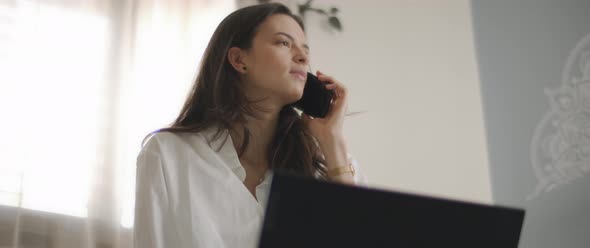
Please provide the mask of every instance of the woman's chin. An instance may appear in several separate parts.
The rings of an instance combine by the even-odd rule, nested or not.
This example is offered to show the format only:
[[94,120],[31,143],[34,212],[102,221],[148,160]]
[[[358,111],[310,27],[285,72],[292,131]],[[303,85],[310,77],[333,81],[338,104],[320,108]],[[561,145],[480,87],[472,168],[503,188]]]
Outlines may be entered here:
[[301,82],[298,80],[294,82],[286,87],[282,88],[280,92],[276,92],[279,94],[286,104],[290,104],[294,103],[298,101],[302,98],[304,90],[305,83]]
[[298,90],[290,92],[288,95],[286,95],[284,99],[287,101],[284,101],[288,104],[292,104],[298,101],[302,98],[303,94],[303,90],[301,89],[302,90]]

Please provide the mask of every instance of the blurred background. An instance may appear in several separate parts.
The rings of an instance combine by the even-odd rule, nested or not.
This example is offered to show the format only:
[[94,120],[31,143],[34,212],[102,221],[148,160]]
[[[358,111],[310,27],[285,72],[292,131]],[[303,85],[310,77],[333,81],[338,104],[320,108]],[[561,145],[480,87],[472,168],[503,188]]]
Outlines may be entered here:
[[[395,0],[391,1],[371,0],[281,0],[297,14],[302,4],[314,9],[305,13],[304,20],[311,53],[311,69],[325,72],[347,85],[351,93],[350,111],[365,113],[348,117],[345,128],[350,151],[358,160],[372,187],[527,209],[521,244],[525,248],[589,247],[590,240],[590,117],[590,0]],[[0,0],[0,191],[0,247],[132,247],[133,217],[135,185],[135,160],[147,133],[170,124],[178,113],[192,83],[203,52],[213,31],[223,18],[236,9],[260,2],[255,0]]]

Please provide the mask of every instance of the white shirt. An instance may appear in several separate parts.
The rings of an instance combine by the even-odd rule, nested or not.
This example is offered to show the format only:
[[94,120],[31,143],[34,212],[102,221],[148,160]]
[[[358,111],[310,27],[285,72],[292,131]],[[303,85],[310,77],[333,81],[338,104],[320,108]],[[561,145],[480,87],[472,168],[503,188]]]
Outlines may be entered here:
[[[257,246],[273,172],[268,170],[263,180],[256,188],[256,199],[243,183],[246,177],[246,173],[240,162],[230,136],[224,131],[218,140],[212,140],[216,130],[212,129],[198,133],[184,133],[176,134],[168,132],[157,133],[150,138],[137,157],[136,197],[134,233],[134,246],[138,248],[202,248],[206,247],[229,248],[253,248]],[[348,156],[356,170],[355,181],[358,183],[366,183],[355,160]]]

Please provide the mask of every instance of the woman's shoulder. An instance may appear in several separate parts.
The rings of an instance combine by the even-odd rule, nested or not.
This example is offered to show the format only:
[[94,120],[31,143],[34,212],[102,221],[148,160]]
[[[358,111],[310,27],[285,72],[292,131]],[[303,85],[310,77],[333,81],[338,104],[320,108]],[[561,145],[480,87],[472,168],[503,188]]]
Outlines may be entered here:
[[161,153],[168,150],[177,150],[187,146],[191,146],[198,145],[202,144],[204,140],[200,132],[181,132],[159,131],[150,133],[143,142],[142,147],[142,151],[149,152]]
[[180,132],[160,131],[154,132],[147,136],[142,147],[142,151],[161,153],[168,153],[172,152],[177,153],[187,150],[194,151],[206,151],[211,150],[213,141],[217,133],[212,129],[208,129],[196,132]]

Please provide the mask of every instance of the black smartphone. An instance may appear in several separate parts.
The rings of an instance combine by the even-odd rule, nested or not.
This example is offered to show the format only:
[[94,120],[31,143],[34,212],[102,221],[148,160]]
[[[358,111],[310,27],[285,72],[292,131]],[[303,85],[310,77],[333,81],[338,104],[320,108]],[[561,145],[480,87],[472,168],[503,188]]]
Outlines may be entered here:
[[317,118],[324,118],[329,111],[334,96],[334,92],[325,88],[328,83],[322,82],[314,75],[308,72],[307,75],[307,80],[304,89],[303,96],[298,102],[294,103],[294,106],[302,111],[306,114],[312,117]]

